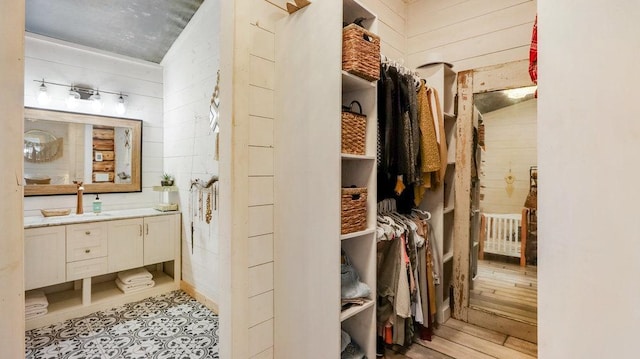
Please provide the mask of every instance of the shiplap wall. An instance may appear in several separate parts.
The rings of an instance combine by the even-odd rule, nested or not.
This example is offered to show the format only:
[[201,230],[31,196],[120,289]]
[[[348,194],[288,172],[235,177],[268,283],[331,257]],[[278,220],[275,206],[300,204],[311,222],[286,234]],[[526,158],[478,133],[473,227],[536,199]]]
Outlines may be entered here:
[[378,34],[381,39],[381,54],[382,54],[393,60],[404,62],[406,60],[407,46],[406,29],[407,31],[407,5],[401,0],[361,0],[361,3],[377,16],[378,20]]
[[[489,113],[484,114],[486,151],[482,152],[481,176],[481,192],[484,196],[480,203],[481,210],[486,213],[521,213],[524,202],[529,191],[529,167],[537,164],[537,110],[537,100],[533,99]],[[505,178],[509,173],[509,168],[515,178],[512,195],[508,195]]]
[[513,61],[527,59],[531,38],[532,29],[536,13],[537,0],[419,0],[408,5],[407,30],[407,58],[409,66],[414,67],[422,65],[427,57],[434,53],[441,54],[444,60],[454,64],[454,70],[459,71]]
[[248,214],[249,234],[249,256],[248,260],[249,290],[248,296],[249,358],[274,358],[274,267],[273,256],[274,236],[274,130],[275,112],[274,106],[275,70],[275,23],[287,15],[285,11],[272,3],[262,0],[253,0],[249,26],[251,35],[249,81],[249,210]]
[[[24,95],[25,106],[68,111],[64,101],[68,88],[50,85],[48,91],[53,99],[45,108],[39,105],[36,98],[39,84],[33,80],[44,79],[51,82],[66,84],[82,84],[103,90],[127,93],[127,113],[121,116],[116,114],[114,107],[116,96],[103,93],[102,98],[106,105],[100,115],[130,118],[143,120],[142,173],[143,192],[138,193],[106,194],[101,196],[104,210],[150,207],[158,200],[157,194],[151,190],[151,186],[159,184],[163,168],[163,107],[162,68],[157,64],[128,58],[27,33],[25,41],[25,62]],[[47,196],[25,197],[24,202],[24,216],[39,215],[42,208],[76,208],[76,196],[65,196]],[[83,103],[74,112],[95,114],[88,103]],[[91,211],[91,195],[86,195],[84,201],[84,211]]]
[[[198,191],[190,192],[191,180],[199,179],[206,183],[213,175],[218,175],[218,161],[214,159],[216,139],[209,126],[209,112],[210,100],[216,84],[216,76],[220,62],[220,5],[218,1],[206,0],[202,4],[161,62],[164,72],[164,170],[174,175],[180,192],[171,200],[178,200],[182,211],[182,279],[193,287],[200,294],[217,304],[219,296],[219,256],[218,211],[213,209],[211,224],[200,217],[197,204],[191,210],[192,196],[196,204]],[[193,242],[191,240],[191,223],[194,225]],[[206,194],[203,201],[206,206]],[[212,196],[212,206],[215,201]]]

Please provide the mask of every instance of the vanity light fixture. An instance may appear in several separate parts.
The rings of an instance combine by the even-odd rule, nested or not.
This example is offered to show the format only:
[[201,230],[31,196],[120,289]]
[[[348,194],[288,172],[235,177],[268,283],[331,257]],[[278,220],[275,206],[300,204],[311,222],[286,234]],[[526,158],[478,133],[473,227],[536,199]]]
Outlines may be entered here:
[[47,91],[47,88],[43,79],[38,91],[37,100],[40,105],[47,105],[50,101],[51,99]]
[[105,91],[83,86],[83,85],[78,86],[73,84],[69,85],[60,83],[49,82],[44,79],[41,80],[33,80],[40,84],[38,88],[37,100],[39,105],[44,106],[48,105],[52,99],[48,91],[47,85],[51,85],[65,87],[69,88],[65,101],[67,108],[73,110],[78,108],[84,102],[80,100],[89,101],[92,111],[100,114],[105,106],[105,99],[102,94],[116,95],[113,105],[113,111],[122,116],[126,111],[126,104],[125,99],[128,95],[118,92]]
[[89,99],[91,101],[92,109],[96,112],[101,112],[103,107],[103,103],[102,103],[100,94],[98,90],[96,90],[93,95],[90,96]]
[[80,93],[75,89],[72,85],[69,91],[66,100],[66,104],[69,109],[75,109],[80,105],[79,101],[81,97]]
[[122,94],[120,94],[116,104],[116,113],[120,115],[122,115],[126,112],[126,108],[125,101]]

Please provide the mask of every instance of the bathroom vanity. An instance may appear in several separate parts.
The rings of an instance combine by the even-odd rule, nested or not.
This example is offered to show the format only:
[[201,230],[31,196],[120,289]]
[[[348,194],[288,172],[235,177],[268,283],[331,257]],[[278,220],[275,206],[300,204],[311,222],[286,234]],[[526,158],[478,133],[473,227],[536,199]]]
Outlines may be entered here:
[[[49,303],[47,315],[26,321],[26,328],[31,329],[145,298],[151,296],[178,289],[181,276],[180,231],[180,212],[160,212],[153,209],[133,209],[129,210],[110,211],[97,214],[92,213],[57,217],[45,217],[37,216],[24,218],[25,234],[25,291],[37,289],[45,292]],[[152,273],[155,286],[138,292],[125,294],[120,291],[114,282],[117,272],[143,266]]]

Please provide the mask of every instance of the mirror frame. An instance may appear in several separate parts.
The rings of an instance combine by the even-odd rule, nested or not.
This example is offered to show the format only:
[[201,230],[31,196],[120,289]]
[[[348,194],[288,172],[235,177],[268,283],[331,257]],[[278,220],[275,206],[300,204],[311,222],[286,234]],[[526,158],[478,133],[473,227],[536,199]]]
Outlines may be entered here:
[[524,60],[459,72],[458,74],[458,104],[456,164],[454,203],[455,208],[453,249],[454,305],[452,316],[456,319],[517,337],[537,344],[537,325],[520,321],[499,315],[493,312],[470,306],[469,300],[470,280],[470,238],[471,198],[471,169],[473,138],[473,102],[474,94],[531,86],[535,85],[530,78],[528,70],[529,66],[529,60]]
[[[120,118],[79,113],[75,113],[60,111],[35,108],[24,108],[24,120],[31,119],[61,122],[132,128],[131,167],[131,184],[101,183],[89,183],[83,185],[85,193],[117,193],[142,192],[141,173],[142,145],[142,120]],[[55,185],[24,185],[24,196],[59,195],[68,195],[77,193],[77,185],[73,184]]]

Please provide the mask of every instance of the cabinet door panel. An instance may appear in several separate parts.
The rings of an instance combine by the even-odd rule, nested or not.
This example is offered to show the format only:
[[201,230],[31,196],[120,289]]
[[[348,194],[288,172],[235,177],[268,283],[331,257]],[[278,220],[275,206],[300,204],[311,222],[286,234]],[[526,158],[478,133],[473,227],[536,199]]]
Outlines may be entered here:
[[136,219],[121,220],[109,222],[108,229],[108,272],[115,272],[133,268],[141,267],[143,264],[143,218],[134,218]]
[[177,227],[177,216],[173,215],[149,217],[144,219],[145,231],[144,256],[144,265],[148,265],[175,259],[175,249],[178,238]]
[[25,289],[28,290],[65,282],[65,226],[25,229],[25,247],[24,252],[25,262]]

